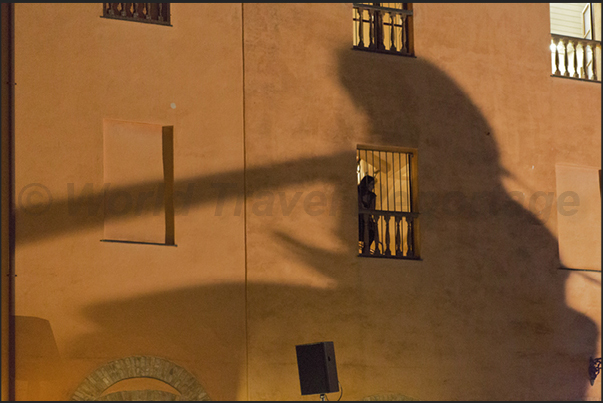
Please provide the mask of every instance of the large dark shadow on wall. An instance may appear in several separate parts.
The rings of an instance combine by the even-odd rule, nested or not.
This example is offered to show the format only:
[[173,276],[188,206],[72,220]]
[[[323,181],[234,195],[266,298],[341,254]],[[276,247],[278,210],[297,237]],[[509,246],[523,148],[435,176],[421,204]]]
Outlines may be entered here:
[[[398,392],[421,399],[478,400],[482,399],[543,400],[577,399],[586,395],[588,359],[595,351],[598,332],[593,322],[565,305],[566,272],[558,269],[557,241],[537,219],[507,194],[500,179],[507,173],[500,166],[495,134],[465,93],[438,68],[423,60],[365,53],[343,49],[339,55],[339,79],[360,111],[370,119],[370,132],[357,143],[418,148],[422,262],[386,261],[357,257],[357,213],[354,152],[344,152],[326,157],[304,159],[247,171],[248,190],[275,189],[292,183],[311,188],[313,181],[333,182],[337,188],[337,236],[347,247],[346,251],[325,249],[299,241],[301,236],[278,227],[272,231],[275,244],[285,248],[283,259],[300,260],[336,282],[337,288],[329,289],[250,282],[248,286],[250,358],[265,360],[264,382],[275,385],[285,378],[294,389],[280,391],[283,397],[298,398],[294,344],[323,340],[335,340],[341,383],[356,397],[385,392]],[[84,357],[97,351],[117,358],[139,353],[200,362],[199,369],[189,368],[212,395],[212,385],[227,385],[230,392],[212,398],[235,399],[245,362],[245,346],[241,344],[241,318],[230,317],[241,310],[243,283],[187,288],[87,306],[83,312],[97,329],[70,344],[69,356]],[[21,239],[27,242],[41,239],[33,229],[43,225],[46,236],[98,226],[99,218],[61,223],[58,217],[45,223],[28,222]],[[243,172],[232,172],[210,177],[201,176],[189,179],[206,190],[216,183],[237,183]],[[219,191],[196,192],[191,200],[192,206],[217,202]],[[346,375],[363,381],[355,385],[345,384]],[[488,193],[488,201],[472,198],[479,193]],[[341,166],[350,167],[350,176],[342,177]],[[398,390],[377,390],[384,385],[397,385]],[[223,197],[235,197],[237,192],[230,189]],[[56,204],[66,211],[66,199]],[[282,374],[283,361],[291,373]],[[256,399],[263,396],[252,386]],[[250,368],[262,367],[255,360]],[[263,217],[251,217],[257,224]]]
[[[424,60],[393,57],[344,49],[339,54],[340,79],[357,106],[369,118],[371,132],[365,141],[376,146],[414,147],[419,150],[419,199],[421,218],[421,264],[399,261],[394,274],[390,265],[376,263],[357,269],[367,290],[354,303],[361,306],[359,320],[364,323],[361,339],[376,368],[391,365],[399,369],[387,372],[387,377],[400,377],[400,392],[424,399],[473,399],[549,400],[582,398],[589,384],[586,373],[589,357],[595,353],[598,334],[596,326],[591,320],[566,305],[565,289],[568,272],[559,269],[557,241],[534,213],[526,209],[509,195],[502,184],[503,177],[510,174],[500,165],[496,134],[471,100],[441,69]],[[311,265],[338,278],[333,269],[344,259],[300,243],[289,234],[281,234],[281,239]],[[341,236],[350,247],[348,255],[355,254],[354,203],[342,203]],[[353,188],[341,191],[349,201],[356,197]],[[429,386],[430,393],[413,386],[413,382]]]
[[[418,148],[419,152],[419,201],[421,217],[421,262],[371,260],[367,263],[356,257],[356,196],[355,181],[340,187],[339,236],[349,248],[344,254],[302,243],[296,232],[277,231],[276,236],[293,254],[290,259],[300,259],[338,282],[334,293],[253,285],[249,295],[273,295],[287,307],[283,315],[266,305],[260,315],[266,318],[276,315],[301,334],[311,325],[318,339],[333,335],[347,351],[350,364],[364,364],[362,395],[394,391],[422,399],[467,400],[484,399],[539,400],[580,399],[589,387],[587,372],[589,357],[595,353],[598,333],[595,323],[566,305],[565,289],[568,272],[560,269],[557,241],[541,222],[547,220],[526,209],[508,194],[501,182],[505,175],[511,175],[500,165],[496,134],[474,104],[449,76],[430,63],[421,59],[393,57],[343,49],[339,56],[339,77],[356,105],[370,120],[370,132],[357,143]],[[304,318],[308,321],[298,326],[288,318]],[[390,390],[374,390],[372,385],[389,385]],[[288,337],[275,329],[279,337]]]

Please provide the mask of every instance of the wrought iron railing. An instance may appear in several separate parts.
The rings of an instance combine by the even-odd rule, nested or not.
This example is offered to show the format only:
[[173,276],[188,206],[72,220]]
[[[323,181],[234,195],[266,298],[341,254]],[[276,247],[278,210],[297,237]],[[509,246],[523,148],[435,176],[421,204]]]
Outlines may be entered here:
[[[416,247],[415,227],[419,217],[419,213],[376,210],[359,210],[359,219],[364,221],[363,230],[364,234],[360,234],[359,251],[359,256],[382,257],[408,259],[419,259]],[[374,227],[374,240],[370,240],[370,232]]]
[[109,18],[133,21],[166,25],[170,25],[170,3],[103,3],[103,13],[102,17]]
[[601,81],[601,42],[597,41],[555,34],[551,34],[551,43],[552,75],[579,79],[591,81]]
[[591,386],[593,386],[596,379],[596,378],[600,372],[601,368],[601,357],[597,358],[594,358],[590,357],[589,362],[589,366],[588,370],[590,381]]
[[[412,17],[413,13],[407,3],[390,3],[393,4],[399,4],[402,8],[381,7],[364,3],[353,3],[353,45],[355,49],[365,50],[409,56],[413,55],[412,42]],[[374,3],[377,4],[391,4],[389,3]]]

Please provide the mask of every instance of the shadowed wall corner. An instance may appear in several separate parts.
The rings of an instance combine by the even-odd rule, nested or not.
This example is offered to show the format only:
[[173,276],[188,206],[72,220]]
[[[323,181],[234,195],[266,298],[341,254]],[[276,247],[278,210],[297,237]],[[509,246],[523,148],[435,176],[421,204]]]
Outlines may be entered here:
[[1,58],[2,64],[1,73],[2,77],[1,82],[2,87],[1,96],[1,182],[1,254],[2,258],[1,267],[1,326],[2,330],[1,345],[1,397],[2,401],[14,399],[14,380],[10,378],[14,371],[13,337],[11,316],[12,310],[12,284],[14,241],[12,219],[13,172],[12,155],[12,141],[14,129],[14,43],[13,38],[14,4],[2,3],[0,12],[1,20]]

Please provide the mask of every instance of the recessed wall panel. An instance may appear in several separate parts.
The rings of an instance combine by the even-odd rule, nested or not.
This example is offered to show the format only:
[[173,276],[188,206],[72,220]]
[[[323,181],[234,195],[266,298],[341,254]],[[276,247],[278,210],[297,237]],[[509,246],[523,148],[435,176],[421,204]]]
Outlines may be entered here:
[[558,222],[558,236],[560,260],[563,265],[570,268],[601,270],[601,201],[599,168],[564,165],[558,164],[556,168],[556,179]]
[[160,125],[104,119],[104,171],[105,193],[104,216],[104,240],[111,240],[137,242],[166,243],[166,233],[165,195],[163,149],[163,129]]

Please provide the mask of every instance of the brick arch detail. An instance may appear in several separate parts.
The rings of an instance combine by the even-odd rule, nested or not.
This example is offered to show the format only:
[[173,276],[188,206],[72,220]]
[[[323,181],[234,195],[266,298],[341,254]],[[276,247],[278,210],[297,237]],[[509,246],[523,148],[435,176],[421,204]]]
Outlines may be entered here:
[[80,384],[74,393],[71,400],[78,401],[88,401],[101,400],[101,395],[107,388],[120,381],[133,378],[152,378],[166,383],[182,393],[175,399],[182,401],[197,401],[210,400],[205,390],[191,373],[182,367],[162,358],[151,356],[132,356],[110,362],[97,369]]
[[167,392],[156,390],[134,390],[132,391],[122,391],[100,396],[96,401],[176,401],[180,400],[178,395]]

